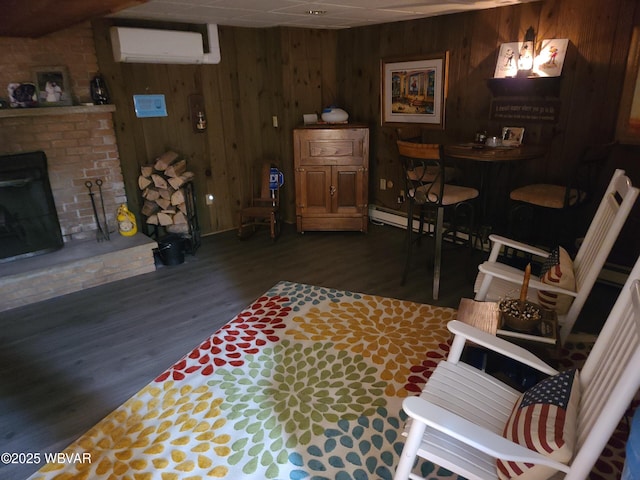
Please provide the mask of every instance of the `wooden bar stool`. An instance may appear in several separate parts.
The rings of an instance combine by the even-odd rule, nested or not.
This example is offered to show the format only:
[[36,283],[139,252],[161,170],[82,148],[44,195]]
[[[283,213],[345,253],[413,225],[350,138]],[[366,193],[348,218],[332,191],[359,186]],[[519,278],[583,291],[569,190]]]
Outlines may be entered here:
[[443,235],[447,232],[451,232],[455,241],[457,237],[457,226],[455,221],[450,224],[449,229],[445,230],[444,219],[446,207],[454,211],[454,220],[458,217],[464,217],[469,228],[469,234],[471,240],[471,229],[474,219],[474,208],[471,201],[478,197],[479,193],[477,189],[447,183],[446,169],[441,145],[433,144],[416,143],[398,140],[397,144],[400,158],[405,177],[407,197],[409,201],[407,229],[407,254],[402,279],[402,285],[406,282],[412,262],[414,219],[414,208],[419,208],[418,240],[423,233],[426,215],[430,214],[434,217],[433,222],[433,235],[435,239],[433,277],[433,299],[438,300],[441,265],[441,256]]
[[[510,235],[517,239],[528,241],[534,241],[533,225],[538,223],[534,218],[536,214],[545,219],[546,228],[541,228],[537,240],[550,247],[561,244],[570,250],[574,250],[576,212],[579,208],[587,205],[593,197],[600,174],[615,144],[613,143],[590,145],[584,148],[575,166],[564,184],[545,182],[530,184],[515,189],[510,192],[511,209],[509,213]],[[554,232],[551,238],[544,239],[544,232]]]

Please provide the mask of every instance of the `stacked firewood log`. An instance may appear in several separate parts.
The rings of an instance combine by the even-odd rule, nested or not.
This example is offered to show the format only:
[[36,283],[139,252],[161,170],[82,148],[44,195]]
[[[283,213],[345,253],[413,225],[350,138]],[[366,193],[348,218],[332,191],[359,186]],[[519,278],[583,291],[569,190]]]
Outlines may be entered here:
[[141,212],[146,218],[146,224],[164,226],[169,233],[188,233],[189,229],[187,216],[186,195],[184,186],[194,178],[194,173],[187,170],[187,161],[178,154],[172,151],[168,151],[156,158],[154,162],[142,166],[138,182],[144,201]]

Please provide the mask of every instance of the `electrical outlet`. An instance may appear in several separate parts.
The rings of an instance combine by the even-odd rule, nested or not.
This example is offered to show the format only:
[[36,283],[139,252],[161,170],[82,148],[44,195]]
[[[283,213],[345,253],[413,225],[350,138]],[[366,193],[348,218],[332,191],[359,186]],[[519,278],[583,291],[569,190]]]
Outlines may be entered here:
[[379,181],[379,186],[380,190],[386,190],[387,186],[387,184],[386,179],[382,179],[382,177]]

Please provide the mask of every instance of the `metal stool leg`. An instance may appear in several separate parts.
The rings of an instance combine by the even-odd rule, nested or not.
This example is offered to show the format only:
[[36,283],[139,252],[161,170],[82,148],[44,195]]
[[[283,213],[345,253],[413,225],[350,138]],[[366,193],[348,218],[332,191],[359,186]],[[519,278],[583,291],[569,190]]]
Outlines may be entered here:
[[442,245],[443,227],[444,207],[438,207],[437,212],[435,230],[435,243],[434,262],[433,285],[433,299],[438,300],[441,267]]
[[403,272],[401,281],[401,285],[405,284],[407,279],[411,261],[413,241],[412,237],[413,231],[413,201],[414,200],[410,199],[408,209],[407,226],[407,230],[406,234],[407,238],[406,242],[406,253],[405,264]]

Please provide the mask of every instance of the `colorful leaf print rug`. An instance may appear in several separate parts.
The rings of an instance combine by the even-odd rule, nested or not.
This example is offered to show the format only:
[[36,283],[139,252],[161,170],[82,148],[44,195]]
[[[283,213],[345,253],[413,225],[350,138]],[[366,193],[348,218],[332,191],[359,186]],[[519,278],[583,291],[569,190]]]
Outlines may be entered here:
[[[438,361],[447,356],[450,338],[445,324],[454,317],[456,310],[282,281],[67,448],[59,463],[48,463],[30,479],[80,479],[185,480],[214,479],[346,480],[391,479],[404,443],[402,434],[405,418],[401,405],[404,397],[418,393]],[[425,461],[419,467],[426,479],[458,478],[451,473]]]

